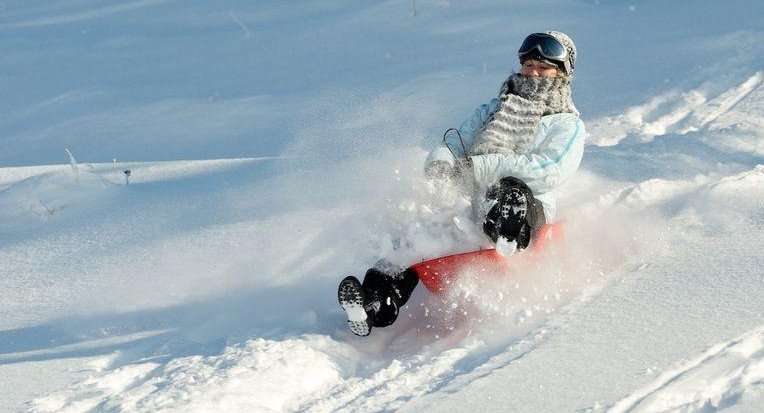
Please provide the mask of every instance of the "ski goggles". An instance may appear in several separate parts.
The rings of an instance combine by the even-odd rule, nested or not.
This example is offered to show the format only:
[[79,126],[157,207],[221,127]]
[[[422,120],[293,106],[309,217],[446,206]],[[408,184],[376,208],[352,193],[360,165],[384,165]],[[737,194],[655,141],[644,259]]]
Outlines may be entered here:
[[564,45],[551,35],[544,33],[533,33],[525,39],[518,51],[518,57],[522,59],[522,57],[536,50],[543,58],[562,63],[566,74],[570,74],[573,68],[568,58],[568,51]]

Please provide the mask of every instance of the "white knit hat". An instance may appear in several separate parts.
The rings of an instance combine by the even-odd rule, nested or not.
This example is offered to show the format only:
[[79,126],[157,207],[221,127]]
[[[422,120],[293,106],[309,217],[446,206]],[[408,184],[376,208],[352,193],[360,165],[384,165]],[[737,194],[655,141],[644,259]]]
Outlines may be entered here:
[[547,31],[546,33],[553,37],[561,43],[567,49],[568,55],[568,60],[570,64],[571,69],[569,75],[573,73],[573,70],[575,66],[576,54],[576,47],[574,43],[570,37],[564,33],[559,31],[555,31]]

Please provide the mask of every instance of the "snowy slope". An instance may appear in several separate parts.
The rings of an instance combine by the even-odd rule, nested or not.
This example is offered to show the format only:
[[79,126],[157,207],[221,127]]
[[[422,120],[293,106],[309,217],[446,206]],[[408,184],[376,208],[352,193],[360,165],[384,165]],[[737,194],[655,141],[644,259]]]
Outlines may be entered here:
[[[566,0],[537,2],[479,1],[290,2],[134,0],[10,1],[0,3],[0,88],[0,290],[0,411],[68,412],[471,411],[760,411],[764,396],[764,256],[761,252],[764,202],[764,7],[755,1],[637,2]],[[440,134],[489,98],[515,64],[513,54],[523,34],[556,27],[572,34],[580,51],[574,94],[591,134],[582,168],[560,202],[568,248],[513,280],[467,278],[453,296],[439,298],[417,289],[399,322],[366,338],[351,336],[335,300],[336,283],[347,274],[360,274],[381,257],[403,264],[440,254],[471,249],[483,242],[461,199],[422,182],[421,162]],[[77,160],[68,165],[67,147]]]

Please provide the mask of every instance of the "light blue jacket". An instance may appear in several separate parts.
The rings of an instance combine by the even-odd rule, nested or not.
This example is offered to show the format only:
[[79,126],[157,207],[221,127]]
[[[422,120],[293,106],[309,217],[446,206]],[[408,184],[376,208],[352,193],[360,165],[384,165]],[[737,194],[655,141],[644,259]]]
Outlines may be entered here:
[[[490,103],[479,106],[470,118],[462,124],[459,130],[472,162],[475,180],[482,193],[489,186],[502,178],[510,176],[523,180],[531,189],[535,197],[543,204],[547,222],[551,222],[555,216],[558,189],[573,176],[580,164],[583,155],[586,132],[583,123],[579,117],[570,113],[564,113],[542,116],[535,133],[532,150],[524,154],[515,156],[500,154],[470,155],[470,150],[474,142],[476,133],[489,116],[499,109],[500,103],[499,99],[492,99]],[[426,161],[426,165],[439,160],[455,165],[455,158],[444,144],[431,151]],[[457,137],[454,132],[447,139],[448,145],[457,157],[462,158],[466,156]]]

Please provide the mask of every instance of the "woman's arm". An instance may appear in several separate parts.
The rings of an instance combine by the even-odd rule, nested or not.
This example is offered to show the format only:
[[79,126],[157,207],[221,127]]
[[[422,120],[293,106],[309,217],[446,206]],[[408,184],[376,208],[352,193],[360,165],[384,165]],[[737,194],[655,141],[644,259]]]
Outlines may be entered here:
[[523,180],[537,195],[553,190],[570,177],[578,169],[583,153],[585,137],[585,131],[583,123],[576,115],[566,114],[550,125],[541,144],[529,154],[516,156],[497,154],[480,155],[471,157],[476,182],[482,187],[486,187],[504,177],[512,176]]
[[[499,99],[493,99],[487,104],[480,105],[466,121],[460,126],[459,131],[467,149],[471,148],[475,138],[475,135],[487,118],[499,108],[500,104]],[[443,161],[448,162],[453,168],[455,161],[454,157],[449,149],[443,143],[432,151],[427,158],[425,165],[429,165],[437,161]],[[446,141],[451,149],[457,157],[464,158],[465,156],[462,146],[456,133],[452,133],[447,136]]]

